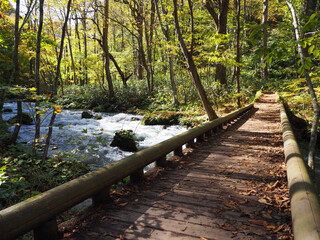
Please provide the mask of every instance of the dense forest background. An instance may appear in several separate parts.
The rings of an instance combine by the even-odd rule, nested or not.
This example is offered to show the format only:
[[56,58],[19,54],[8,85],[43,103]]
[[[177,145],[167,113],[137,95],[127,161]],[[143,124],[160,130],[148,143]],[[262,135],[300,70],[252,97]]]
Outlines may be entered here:
[[[2,152],[10,156],[19,151],[14,147],[8,148],[9,144],[15,143],[19,135],[19,130],[22,120],[21,101],[35,101],[35,137],[33,154],[37,154],[37,148],[40,137],[40,119],[50,112],[51,124],[62,108],[79,109],[91,109],[97,112],[131,112],[140,113],[166,111],[172,111],[191,116],[207,114],[209,121],[251,101],[259,90],[275,91],[293,107],[296,114],[306,120],[312,133],[318,129],[319,109],[316,96],[320,90],[319,61],[320,63],[319,12],[320,3],[316,0],[298,0],[294,1],[274,0],[183,0],[179,1],[156,0],[152,1],[136,0],[64,0],[60,1],[42,0],[0,0],[0,113]],[[3,102],[13,99],[17,101],[18,115],[14,130],[10,135],[7,131],[8,125],[2,120]],[[8,156],[0,170],[0,183],[8,181],[9,165],[16,166]],[[51,134],[49,129],[41,160],[46,160]],[[311,134],[311,148],[316,143],[316,134]],[[312,155],[308,165],[313,168]],[[67,179],[74,177],[71,169]],[[0,193],[2,199],[8,195]]]

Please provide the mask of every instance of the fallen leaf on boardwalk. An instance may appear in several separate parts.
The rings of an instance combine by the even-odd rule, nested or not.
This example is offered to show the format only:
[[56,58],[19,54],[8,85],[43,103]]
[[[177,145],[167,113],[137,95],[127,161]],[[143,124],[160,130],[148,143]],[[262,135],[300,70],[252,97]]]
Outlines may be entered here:
[[244,201],[239,201],[240,204],[244,204],[248,202],[248,200],[246,199],[242,200]]
[[274,232],[277,232],[283,229],[284,227],[285,229],[285,224],[283,224],[281,225],[274,230]]
[[221,213],[219,212],[226,210],[224,208],[220,208],[216,210],[217,213]]
[[160,197],[162,197],[166,195],[168,193],[165,192],[163,192],[157,195]]
[[127,205],[129,203],[126,202],[124,203],[119,204],[119,206],[123,206],[122,207]]
[[251,195],[252,193],[256,193],[256,191],[254,190],[249,190],[251,191],[246,190],[239,193],[239,194],[247,196]]
[[192,163],[188,164],[188,166],[192,166],[196,164],[195,163]]
[[249,227],[246,225],[242,225],[241,228],[243,229],[247,229]]
[[138,199],[133,200],[136,202],[137,202],[140,200]]
[[268,219],[272,220],[273,219],[271,215],[267,212],[266,211],[262,211],[262,216]]
[[266,221],[262,220],[249,220],[249,222],[251,222],[253,224],[261,226],[266,226],[268,223]]
[[272,204],[268,203],[267,200],[268,199],[262,198],[258,200],[260,203],[266,204],[272,206]]
[[227,224],[222,224],[224,225],[219,225],[220,228],[228,231],[237,231],[237,229],[236,228],[232,226]]
[[236,203],[233,201],[227,201],[229,202],[224,201],[223,204],[227,207],[233,209],[237,209]]
[[207,238],[201,237],[200,236],[200,240],[209,240]]
[[267,231],[273,231],[275,228],[276,230],[276,226],[271,225],[267,225],[266,228]]

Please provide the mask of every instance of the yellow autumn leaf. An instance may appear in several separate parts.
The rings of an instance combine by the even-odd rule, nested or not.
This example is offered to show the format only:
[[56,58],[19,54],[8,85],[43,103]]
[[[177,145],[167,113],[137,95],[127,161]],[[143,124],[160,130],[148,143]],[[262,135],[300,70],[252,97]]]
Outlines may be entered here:
[[55,114],[58,114],[62,112],[61,107],[60,106],[56,106],[55,109]]
[[34,91],[38,90],[34,87],[29,88],[30,91]]

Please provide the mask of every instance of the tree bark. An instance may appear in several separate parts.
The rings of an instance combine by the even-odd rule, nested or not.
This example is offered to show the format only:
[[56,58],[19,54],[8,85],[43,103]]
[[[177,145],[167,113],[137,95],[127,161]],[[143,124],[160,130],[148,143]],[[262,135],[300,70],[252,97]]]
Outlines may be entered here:
[[[240,94],[240,65],[239,67],[241,61],[240,44],[240,39],[241,27],[240,23],[241,5],[241,0],[236,0],[236,13],[237,11],[236,18],[236,23],[237,27],[236,34],[236,61],[239,65],[237,67],[236,65],[236,77],[237,93]],[[240,109],[241,106],[241,99],[239,95],[237,98],[237,104]]]
[[[16,0],[15,24],[15,29],[14,36],[15,34],[14,43],[14,52],[13,56],[14,68],[14,81],[16,85],[20,85],[19,72],[18,49],[20,38],[19,24],[20,12],[20,0]],[[17,99],[17,122],[14,129],[13,133],[11,137],[11,141],[10,141],[12,144],[15,143],[18,137],[22,121],[22,106],[21,99]],[[5,97],[5,91],[2,96]]]
[[48,127],[48,129],[49,127],[48,132],[45,145],[42,157],[42,161],[45,161],[47,156],[50,144],[52,134],[53,130],[53,125],[55,120],[56,114],[55,109],[53,109],[53,111],[50,122]]
[[108,42],[108,34],[109,22],[108,24],[109,18],[109,0],[105,0],[104,9],[104,15],[105,13],[104,19],[103,38],[103,43],[105,62],[105,72],[108,85],[109,100],[112,102],[113,101],[115,97],[112,79],[111,80],[110,67],[109,51]]
[[[71,3],[72,0],[68,0],[67,6],[67,10],[61,35],[60,46],[59,56],[57,60],[57,64],[55,77],[54,84],[54,93],[56,96],[57,92],[57,88],[60,77],[60,71],[61,61],[63,53],[64,45],[64,41],[67,28],[67,27],[69,16],[70,11]],[[62,95],[63,93],[63,84],[61,80],[61,85]]]
[[[173,98],[173,104],[177,106],[178,104],[179,106],[179,102],[177,98],[177,90],[175,80],[175,76],[173,66],[173,58],[172,53],[169,53],[168,55],[169,63],[169,67],[170,79],[171,87]],[[168,23],[167,18],[165,18],[165,23],[162,22],[161,16],[158,4],[158,0],[154,0],[155,6],[159,21],[162,32],[166,39],[167,43],[170,43],[171,39],[169,28],[169,24]],[[162,5],[161,8],[163,13],[167,16],[168,12],[165,8],[166,7]]]
[[[319,117],[320,111],[318,102],[317,97],[314,90],[312,81],[307,69],[304,69],[304,74],[309,91],[309,93],[311,97],[314,114],[312,122],[311,134],[310,139],[309,145],[308,160],[308,166],[312,169],[314,170],[314,158],[315,150],[317,139],[317,132],[319,121]],[[292,17],[292,22],[294,29],[296,40],[299,41],[300,39],[299,25],[298,24],[295,8],[289,0],[286,0],[288,6],[290,10]],[[298,43],[298,51],[300,58],[301,61],[301,65],[304,66],[306,59],[302,46]]]
[[268,34],[266,26],[268,19],[268,8],[269,0],[263,0],[263,7],[262,20],[261,24],[262,24],[263,35],[262,42],[262,46],[264,50],[263,54],[261,58],[260,65],[261,73],[261,77],[264,83],[268,78],[268,69],[266,61],[264,60],[266,56],[267,42],[268,38]]
[[199,77],[196,66],[193,60],[192,54],[189,53],[185,44],[180,28],[178,19],[177,6],[177,0],[173,0],[174,9],[173,10],[173,14],[176,33],[180,46],[181,49],[187,63],[187,69],[190,71],[193,82],[198,92],[198,94],[207,113],[208,117],[210,121],[215,119],[218,117],[217,116],[210,103],[207,98],[205,91]]
[[[229,0],[218,0],[219,11],[218,15],[215,10],[215,5],[212,0],[206,0],[205,6],[212,17],[215,23],[217,28],[217,33],[225,35],[227,32],[227,16],[229,5]],[[216,80],[217,80],[222,84],[227,84],[226,68],[223,63],[217,62],[216,65]],[[221,44],[217,46],[217,51],[221,52],[225,51],[226,47],[226,44]]]

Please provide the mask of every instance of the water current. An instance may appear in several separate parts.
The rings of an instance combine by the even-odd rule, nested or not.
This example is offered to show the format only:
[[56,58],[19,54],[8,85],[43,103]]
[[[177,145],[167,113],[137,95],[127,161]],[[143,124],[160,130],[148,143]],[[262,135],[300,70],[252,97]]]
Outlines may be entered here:
[[[132,152],[125,152],[116,147],[109,146],[113,138],[114,133],[118,130],[122,129],[127,130],[132,130],[136,135],[139,145],[139,149],[147,148],[181,133],[187,130],[184,126],[164,126],[160,125],[148,126],[141,125],[142,116],[138,115],[122,113],[94,113],[94,115],[101,115],[101,120],[82,118],[80,110],[63,110],[56,118],[54,125],[49,154],[50,156],[57,155],[67,155],[71,158],[77,159],[90,165],[93,170],[109,164],[112,162],[117,161],[132,154]],[[34,138],[35,124],[31,125],[22,125],[19,136],[19,142],[26,144],[31,144]],[[3,109],[12,109],[12,112],[3,112],[3,119],[8,120],[17,114],[17,107],[15,102],[6,102]],[[48,127],[51,115],[49,112],[42,117],[41,130],[41,136],[45,136],[48,131]],[[23,103],[23,111],[33,116],[33,104]],[[13,131],[13,125],[9,129]]]

